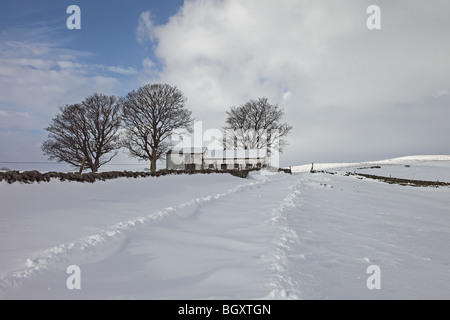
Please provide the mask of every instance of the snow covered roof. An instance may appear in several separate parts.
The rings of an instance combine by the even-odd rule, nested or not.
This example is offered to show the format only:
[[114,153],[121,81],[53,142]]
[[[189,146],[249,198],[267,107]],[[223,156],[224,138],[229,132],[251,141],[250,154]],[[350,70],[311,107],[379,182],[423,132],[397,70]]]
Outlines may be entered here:
[[207,150],[203,157],[206,159],[234,159],[236,158],[241,159],[250,158],[254,159],[259,158],[265,158],[267,154],[267,149],[247,149],[245,150]]
[[183,148],[174,148],[167,153],[172,153],[193,154],[203,154],[204,158],[208,160],[221,159],[247,159],[245,158],[258,159],[265,158],[267,155],[267,149],[251,149],[227,150],[215,149],[209,150],[205,147],[201,148]]
[[174,148],[167,153],[178,153],[180,152],[184,154],[202,154],[206,152],[207,148],[206,147],[200,148],[193,147],[189,148]]

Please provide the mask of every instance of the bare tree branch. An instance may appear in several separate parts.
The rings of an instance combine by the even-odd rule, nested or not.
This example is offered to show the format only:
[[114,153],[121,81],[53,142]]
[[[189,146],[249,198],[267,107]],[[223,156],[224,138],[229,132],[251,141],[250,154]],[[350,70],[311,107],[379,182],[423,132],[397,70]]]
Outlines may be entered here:
[[42,148],[45,155],[48,155],[50,160],[55,160],[59,162],[66,162],[76,167],[80,167],[85,157],[87,166],[92,172],[97,172],[101,166],[111,161],[118,153],[118,149],[120,146],[118,132],[121,127],[121,110],[118,98],[114,96],[107,96],[100,94],[93,94],[80,104],[69,105],[60,108],[60,112],[52,121],[51,125],[44,130],[49,132],[48,139],[43,143]]
[[123,117],[125,124],[125,133],[122,142],[122,146],[126,148],[130,156],[151,162],[151,172],[156,172],[156,161],[163,158],[169,146],[167,140],[174,130],[184,128],[189,129],[192,125],[193,121],[191,117],[192,113],[184,108],[186,99],[181,91],[175,87],[165,84],[149,84],[142,87],[137,91],[130,92],[123,101]]
[[252,149],[271,148],[278,149],[281,153],[284,146],[288,144],[284,138],[293,128],[286,123],[281,123],[285,112],[276,105],[271,105],[266,98],[260,98],[257,100],[251,100],[243,105],[238,107],[232,107],[226,112],[227,116],[225,130],[224,143],[224,147],[228,149]]

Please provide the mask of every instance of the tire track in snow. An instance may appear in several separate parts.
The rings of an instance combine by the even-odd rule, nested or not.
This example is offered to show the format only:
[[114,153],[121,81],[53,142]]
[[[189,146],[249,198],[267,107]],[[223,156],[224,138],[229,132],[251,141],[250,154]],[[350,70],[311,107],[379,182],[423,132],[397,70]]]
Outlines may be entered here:
[[180,212],[192,214],[198,209],[200,205],[224,198],[245,189],[273,182],[270,179],[265,178],[239,185],[226,191],[226,192],[194,199],[177,206],[169,207],[154,213],[116,224],[95,234],[75,240],[74,242],[61,244],[48,249],[44,251],[38,252],[27,259],[22,269],[11,271],[0,277],[0,293],[12,287],[17,287],[24,281],[32,276],[45,271],[53,267],[66,267],[72,264],[80,264],[81,260],[85,264],[102,260],[121,250],[126,245],[127,239],[125,231],[156,221],[162,220],[167,217]]

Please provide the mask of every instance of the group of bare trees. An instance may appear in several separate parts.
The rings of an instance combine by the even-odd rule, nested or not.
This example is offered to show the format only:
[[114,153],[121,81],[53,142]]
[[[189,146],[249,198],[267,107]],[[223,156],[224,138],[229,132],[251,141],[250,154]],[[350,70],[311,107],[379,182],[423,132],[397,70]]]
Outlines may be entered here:
[[[150,162],[150,171],[155,173],[157,161],[163,158],[170,147],[169,138],[175,130],[183,129],[191,131],[193,123],[192,112],[184,108],[187,100],[179,89],[166,84],[148,84],[135,91],[130,92],[123,98],[95,93],[79,104],[67,105],[60,108],[59,113],[53,118],[49,127],[45,129],[48,133],[48,139],[42,143],[42,152],[52,160],[68,163],[82,170],[89,169],[93,172],[97,172],[101,166],[111,161],[118,153],[121,148],[125,149],[131,157]],[[251,149],[268,147],[276,141],[280,150],[286,143],[284,138],[293,127],[281,122],[284,112],[276,105],[270,105],[265,97],[256,101],[252,100],[239,107],[231,107],[227,114],[225,133],[233,132],[233,139],[224,139],[224,149]]]
[[232,107],[226,112],[227,116],[225,129],[224,142],[225,149],[261,149],[266,148],[277,149],[280,153],[287,143],[284,137],[291,131],[292,127],[285,123],[281,123],[284,113],[284,111],[277,106],[269,103],[267,98],[261,98],[257,100],[252,100],[238,107]]
[[175,87],[164,84],[150,84],[142,87],[137,91],[132,91],[125,98],[121,98],[96,93],[86,99],[80,104],[68,105],[60,108],[60,112],[53,118],[50,126],[44,130],[49,132],[47,140],[43,143],[42,148],[44,154],[49,156],[49,159],[68,163],[80,169],[80,172],[87,168],[96,173],[101,166],[111,161],[118,153],[118,149],[125,148],[131,156],[141,160],[150,161],[152,173],[156,171],[156,163],[164,154],[169,146],[166,140],[174,130],[191,127],[192,123],[191,112],[185,109],[186,100],[181,91]]

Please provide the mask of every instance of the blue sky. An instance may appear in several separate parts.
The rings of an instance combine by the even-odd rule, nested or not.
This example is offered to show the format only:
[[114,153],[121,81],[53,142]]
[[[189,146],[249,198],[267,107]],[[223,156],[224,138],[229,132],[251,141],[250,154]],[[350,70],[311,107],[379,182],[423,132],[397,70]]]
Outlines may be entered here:
[[[50,41],[58,43],[69,49],[84,51],[93,53],[93,62],[99,63],[105,60],[109,63],[128,61],[128,49],[133,54],[143,55],[136,41],[136,28],[138,19],[141,13],[148,10],[152,12],[152,18],[156,24],[166,24],[170,16],[175,14],[183,4],[182,0],[153,1],[129,0],[92,1],[88,0],[20,0],[3,2],[0,14],[0,31],[3,39],[31,41]],[[66,20],[70,15],[66,13],[66,9],[73,4],[78,5],[82,11],[82,29],[71,31],[66,28]]]
[[[47,96],[36,97],[41,101],[32,101],[36,99],[29,93],[29,99],[4,98],[0,106],[3,117],[0,121],[0,131],[2,135],[0,161],[46,161],[45,157],[41,155],[38,146],[46,136],[44,128],[56,112],[59,106],[79,101],[95,91],[104,91],[109,94],[125,95],[129,91],[138,88],[142,83],[136,78],[145,58],[151,59],[157,71],[161,66],[153,51],[154,45],[151,41],[137,41],[137,30],[140,14],[149,11],[154,24],[165,24],[171,16],[177,12],[183,4],[183,0],[155,1],[129,0],[95,1],[83,0],[76,1],[46,0],[21,0],[19,1],[3,1],[0,6],[0,51],[3,57],[9,59],[15,58],[24,60],[19,62],[21,75],[17,75],[15,89],[21,82],[20,78],[40,71],[51,77],[51,72],[63,73],[63,67],[55,62],[64,60],[65,64],[71,63],[76,66],[73,72],[81,81],[99,77],[105,81],[116,81],[115,85],[88,85],[87,87],[70,89],[70,82],[65,89],[69,95],[63,94],[53,99]],[[66,26],[66,22],[70,15],[66,13],[67,8],[74,4],[81,8],[81,30],[69,30]],[[46,83],[40,83],[39,78],[31,84],[36,92]],[[9,96],[7,89],[0,89],[2,96]],[[30,106],[29,101],[37,102],[37,107]],[[46,62],[52,64],[47,68],[41,65]],[[70,69],[65,76],[70,78]],[[122,157],[125,162],[129,162],[128,158]],[[8,81],[5,76],[2,81]],[[28,93],[18,93],[22,96]]]
[[[47,43],[56,49],[73,51],[76,55],[77,62],[95,65],[113,66],[136,70],[141,68],[143,59],[149,57],[157,63],[153,51],[153,42],[139,43],[136,39],[136,29],[141,12],[149,11],[155,24],[166,24],[169,18],[177,12],[183,4],[183,0],[154,1],[128,0],[94,1],[84,0],[75,1],[45,0],[20,0],[3,3],[0,16],[1,41],[22,41],[26,43]],[[67,8],[72,4],[79,5],[82,19],[81,30],[67,30],[66,22],[70,15],[66,13]]]
[[[80,102],[94,92],[122,95],[147,83],[167,83],[178,87],[188,99],[187,105],[196,119],[203,122],[203,131],[223,128],[227,109],[264,96],[285,110],[285,120],[294,127],[280,161],[283,166],[317,162],[348,162],[374,160],[417,154],[450,154],[450,106],[450,18],[450,2],[442,0],[400,0],[396,1],[348,0],[338,2],[326,0],[188,0],[156,1],[140,0],[52,0],[3,1],[0,5],[0,161],[47,161],[39,148],[46,136],[44,129],[62,105]],[[374,4],[381,7],[381,30],[369,30],[366,25],[368,6]],[[78,5],[81,9],[81,30],[67,30],[68,5]],[[135,163],[122,153],[117,161]]]

